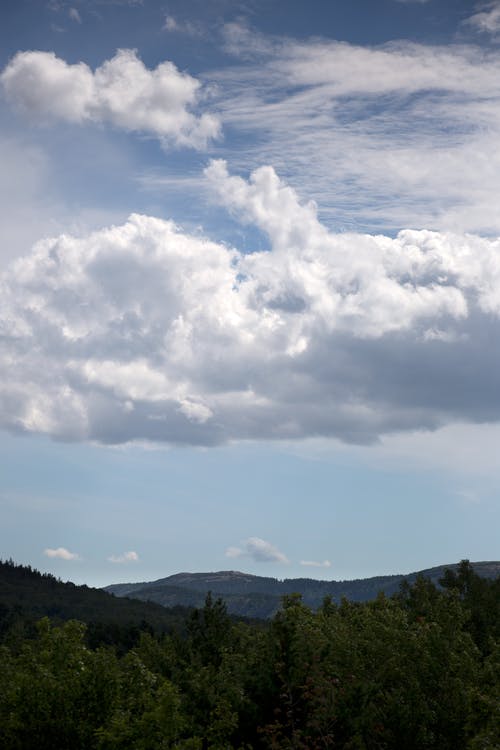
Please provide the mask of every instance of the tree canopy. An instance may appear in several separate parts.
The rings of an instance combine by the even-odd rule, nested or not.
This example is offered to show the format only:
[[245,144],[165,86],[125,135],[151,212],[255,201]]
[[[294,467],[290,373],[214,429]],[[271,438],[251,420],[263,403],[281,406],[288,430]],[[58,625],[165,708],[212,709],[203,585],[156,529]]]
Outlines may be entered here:
[[302,749],[341,748],[345,750],[488,750],[500,747],[499,682],[500,651],[498,637],[499,580],[479,580],[466,561],[453,573],[445,573],[441,588],[422,577],[395,595],[364,603],[345,601],[338,605],[328,598],[316,612],[306,606],[298,594],[285,596],[280,610],[269,623],[249,623],[229,618],[224,603],[208,594],[204,607],[186,615],[182,628],[160,633],[144,623],[134,643],[126,649],[122,641],[89,642],[87,625],[73,620],[55,624],[46,616],[32,630],[23,630],[14,621],[2,631],[0,650],[0,746],[9,750],[52,750],[56,747],[77,750],[197,750]]

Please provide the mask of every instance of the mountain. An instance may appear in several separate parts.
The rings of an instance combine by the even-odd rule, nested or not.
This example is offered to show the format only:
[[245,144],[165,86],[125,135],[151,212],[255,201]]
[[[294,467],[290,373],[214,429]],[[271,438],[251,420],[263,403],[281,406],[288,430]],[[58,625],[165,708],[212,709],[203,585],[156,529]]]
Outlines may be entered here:
[[[236,571],[223,571],[207,573],[179,573],[150,582],[114,584],[106,586],[104,590],[118,597],[128,597],[157,603],[167,607],[178,605],[201,607],[208,591],[215,597],[220,597],[226,602],[229,612],[238,616],[268,618],[276,612],[284,595],[300,592],[305,604],[313,608],[320,606],[325,596],[331,596],[334,601],[339,602],[343,596],[352,601],[366,601],[374,598],[382,591],[389,596],[398,592],[402,581],[413,583],[419,575],[429,579],[436,585],[446,569],[457,570],[457,563],[435,567],[412,573],[343,581],[329,581],[304,578],[279,580],[275,578],[257,576]],[[500,573],[500,562],[476,562],[471,564],[475,572],[483,578],[496,578]]]
[[[120,639],[127,643],[131,636],[130,632],[147,627],[159,633],[183,628],[189,608],[203,606],[207,592],[224,600],[231,614],[247,617],[264,619],[272,616],[280,606],[282,597],[287,594],[300,593],[305,603],[312,608],[317,608],[328,594],[337,603],[343,596],[353,601],[365,601],[376,597],[380,590],[389,595],[397,592],[402,581],[413,582],[419,574],[437,583],[443,575],[446,568],[455,570],[458,565],[445,565],[405,575],[384,576],[350,581],[320,581],[306,578],[279,580],[275,578],[257,576],[235,571],[224,571],[209,573],[180,573],[151,582],[117,584],[98,589],[63,582],[48,574],[43,574],[27,566],[17,565],[10,561],[0,562],[0,637],[17,620],[26,624],[48,615],[55,622],[76,619],[86,622],[95,638],[104,640],[108,635],[115,642]],[[476,573],[485,578],[496,578],[500,573],[500,562],[477,562],[471,564]]]

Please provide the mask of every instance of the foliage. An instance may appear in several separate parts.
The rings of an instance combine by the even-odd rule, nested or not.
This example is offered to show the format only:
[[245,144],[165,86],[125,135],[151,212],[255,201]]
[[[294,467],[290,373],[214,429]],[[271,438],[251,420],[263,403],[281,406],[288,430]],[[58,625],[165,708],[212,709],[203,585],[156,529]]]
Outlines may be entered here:
[[317,750],[337,747],[345,750],[492,750],[499,747],[500,665],[498,622],[490,619],[498,610],[498,580],[481,581],[465,562],[455,571],[444,576],[442,589],[422,577],[390,598],[383,595],[367,603],[325,600],[318,612],[307,608],[299,595],[287,594],[280,610],[268,624],[237,622],[229,616],[224,603],[208,594],[203,607],[186,616],[183,627],[163,634],[145,626],[126,647],[119,631],[106,630],[107,643],[90,643],[87,626],[75,621],[54,624],[46,617],[35,626],[4,616],[4,645],[0,647],[0,747],[10,750],[69,748],[77,750],[205,750],[250,750]]
[[159,634],[183,629],[189,610],[183,607],[168,609],[154,603],[115,597],[101,590],[84,586],[78,586],[70,582],[64,583],[49,574],[42,574],[28,566],[18,565],[9,560],[0,562],[0,642],[9,635],[9,639],[33,635],[36,621],[45,616],[49,617],[51,622],[60,624],[73,618],[87,623],[86,637],[88,645],[96,649],[99,645],[118,645],[123,654],[137,644],[141,633],[146,630]]

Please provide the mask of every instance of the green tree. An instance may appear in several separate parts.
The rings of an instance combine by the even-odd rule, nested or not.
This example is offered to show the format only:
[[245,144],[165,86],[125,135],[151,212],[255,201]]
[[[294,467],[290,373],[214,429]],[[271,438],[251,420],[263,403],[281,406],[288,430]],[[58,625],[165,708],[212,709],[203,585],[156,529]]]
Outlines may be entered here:
[[0,658],[0,682],[2,686],[0,706],[0,737],[4,747],[14,750],[40,750],[69,747],[76,749],[94,747],[94,731],[105,721],[113,709],[117,692],[117,660],[111,652],[102,650],[92,652],[84,645],[85,626],[72,620],[61,627],[53,628],[46,617],[38,626],[38,638],[25,642],[18,656],[11,655],[3,649]]

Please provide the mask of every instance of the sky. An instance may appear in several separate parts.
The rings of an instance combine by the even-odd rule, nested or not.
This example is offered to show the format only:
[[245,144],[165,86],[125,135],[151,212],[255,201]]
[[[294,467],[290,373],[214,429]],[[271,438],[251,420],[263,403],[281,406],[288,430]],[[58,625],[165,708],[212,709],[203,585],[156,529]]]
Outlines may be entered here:
[[340,580],[411,571],[459,561],[499,559],[500,495],[500,213],[500,1],[450,0],[2,0],[0,20],[0,555],[79,583],[100,586],[120,581],[152,580],[182,571],[239,570],[277,578],[310,577]]

